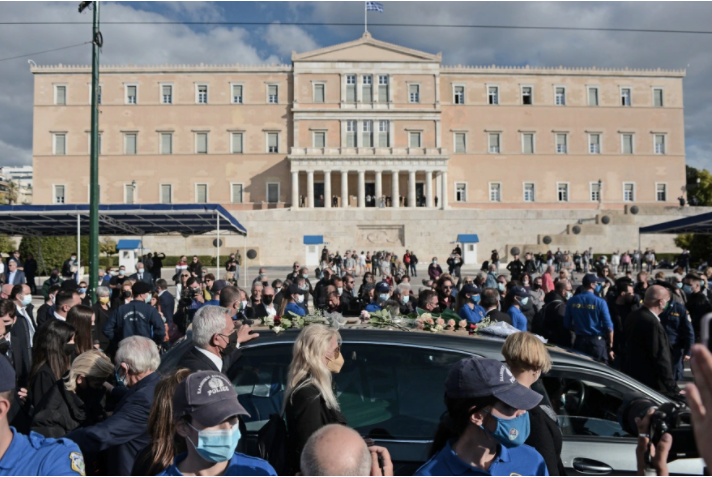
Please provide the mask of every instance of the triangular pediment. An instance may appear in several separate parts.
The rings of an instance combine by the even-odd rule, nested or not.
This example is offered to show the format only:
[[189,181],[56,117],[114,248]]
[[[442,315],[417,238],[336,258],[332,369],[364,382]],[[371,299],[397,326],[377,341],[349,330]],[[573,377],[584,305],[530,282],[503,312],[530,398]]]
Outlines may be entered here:
[[369,33],[365,33],[360,39],[350,42],[299,54],[292,53],[292,62],[304,61],[313,62],[329,62],[333,61],[344,62],[400,62],[441,63],[441,53],[435,55],[373,39]]

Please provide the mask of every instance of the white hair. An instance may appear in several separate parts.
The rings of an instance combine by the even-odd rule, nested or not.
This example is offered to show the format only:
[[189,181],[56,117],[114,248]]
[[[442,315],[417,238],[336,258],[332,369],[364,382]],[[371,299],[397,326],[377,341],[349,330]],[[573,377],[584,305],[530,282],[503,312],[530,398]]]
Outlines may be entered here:
[[124,339],[120,342],[114,360],[117,365],[124,363],[128,365],[130,371],[134,374],[141,374],[154,371],[160,366],[160,357],[157,346],[153,341],[145,337],[135,335]]
[[411,290],[412,289],[410,284],[408,283],[400,283],[397,287],[398,293],[399,291],[401,295],[408,295]]
[[219,306],[207,305],[200,308],[195,314],[192,324],[192,339],[195,346],[205,349],[209,346],[213,335],[222,333],[225,328],[225,317],[230,314],[229,309]]
[[110,291],[108,287],[104,286],[98,286],[96,290],[96,295],[99,296],[108,296],[110,295]]

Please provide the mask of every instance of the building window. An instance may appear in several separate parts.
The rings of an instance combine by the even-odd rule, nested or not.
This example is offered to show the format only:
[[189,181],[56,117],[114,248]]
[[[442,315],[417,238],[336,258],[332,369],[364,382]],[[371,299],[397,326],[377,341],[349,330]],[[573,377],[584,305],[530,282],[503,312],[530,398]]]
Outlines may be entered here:
[[356,75],[346,75],[346,102],[352,103],[356,103]]
[[488,135],[489,147],[489,153],[497,154],[500,153],[500,133],[489,133]]
[[664,106],[663,97],[663,89],[661,88],[654,88],[653,91],[653,103],[654,107],[662,107]]
[[409,147],[414,148],[422,147],[421,146],[421,133],[419,132],[410,132],[409,135]]
[[459,183],[455,183],[455,201],[458,202],[467,202],[467,184],[463,182],[457,182]]
[[268,103],[273,104],[277,104],[278,102],[278,85],[268,85]]
[[231,152],[234,154],[243,154],[243,133],[231,133]]
[[54,188],[54,203],[57,204],[64,204],[65,202],[65,186],[63,185],[55,185]]
[[525,105],[531,105],[533,104],[532,97],[532,87],[528,86],[523,86],[521,92],[522,90],[522,104]]
[[325,101],[325,85],[323,84],[315,84],[314,87],[314,103],[324,103]]
[[267,202],[272,203],[278,203],[280,196],[280,183],[267,183]]
[[420,101],[420,85],[416,84],[410,84],[409,87],[409,99],[410,103],[419,103]]
[[278,143],[279,141],[279,134],[277,133],[268,133],[268,152],[271,153],[278,153],[279,151]]
[[161,154],[172,154],[172,133],[161,133]]
[[357,121],[346,121],[346,147],[357,147],[356,133],[357,125]]
[[489,86],[488,89],[488,104],[493,105],[498,105],[499,103],[499,90],[498,86]]
[[534,154],[534,133],[523,133],[522,136],[523,148],[522,150],[523,154]]
[[556,87],[555,90],[555,104],[558,105],[565,105],[566,103],[566,89],[563,87]]
[[133,155],[137,154],[137,134],[132,133],[130,134],[125,134],[125,155]]
[[662,183],[663,184],[660,183],[656,184],[656,200],[660,202],[665,202],[667,201],[667,197],[666,184]]
[[313,147],[318,148],[324,148],[326,143],[326,133],[324,132],[315,132],[313,138]]
[[589,134],[589,153],[592,154],[600,154],[601,151],[600,146],[600,134]]
[[569,198],[569,185],[566,183],[557,183],[557,198],[559,202],[568,202]]
[[635,187],[634,183],[624,183],[623,186],[623,198],[624,202],[634,202],[635,198]]
[[373,102],[372,89],[372,76],[368,75],[362,75],[362,102],[369,103]]
[[665,154],[665,135],[660,134],[656,134],[655,136],[654,134],[654,141],[655,147],[654,145],[655,154]]
[[173,103],[172,98],[173,94],[173,86],[171,85],[162,85],[161,88],[162,89],[161,102],[163,104],[171,104]]
[[464,86],[455,86],[454,89],[454,104],[464,104],[465,100],[464,99]]
[[53,153],[56,155],[66,155],[66,134],[54,134],[53,141],[53,145],[54,149]]
[[235,104],[242,104],[243,102],[243,85],[232,84],[232,103]]
[[161,203],[164,204],[171,204],[172,202],[172,185],[168,184],[161,184],[160,188],[161,190]]
[[629,155],[633,154],[634,150],[633,144],[634,136],[633,134],[622,134],[622,153]]
[[466,133],[454,133],[454,143],[455,141],[454,147],[455,153],[459,153],[462,154],[466,153]]
[[524,202],[535,202],[535,184],[533,183],[524,183]]
[[373,147],[373,121],[365,120],[361,123],[363,124],[362,139],[361,143],[362,147]]
[[631,89],[629,88],[621,88],[621,106],[627,107],[631,106]]
[[383,121],[379,121],[379,147],[389,147],[390,143],[389,139],[390,127],[389,121],[385,120],[381,120]]
[[203,204],[208,202],[208,184],[196,184],[195,199],[196,203],[203,203]]
[[599,183],[597,182],[591,182],[590,185],[590,201],[593,202],[599,202],[601,199],[601,188]]
[[567,135],[565,134],[556,134],[556,152],[559,154],[566,154],[567,152]]
[[135,85],[127,85],[126,88],[126,104],[137,104],[137,86]]
[[490,183],[489,186],[489,196],[490,202],[501,202],[501,183]]
[[67,87],[64,85],[55,85],[55,105],[66,105],[66,93]]
[[202,84],[204,85],[196,85],[196,103],[199,104],[207,104],[208,102],[208,85]]
[[382,103],[387,103],[388,101],[389,75],[379,75],[378,90],[378,101]]
[[231,184],[231,202],[234,203],[243,203],[243,184]]
[[208,154],[208,133],[196,133],[196,154]]
[[588,105],[591,106],[599,106],[599,91],[598,87],[589,87],[588,90]]
[[125,184],[125,195],[124,199],[126,204],[134,204],[136,201],[136,194],[135,187],[131,184]]

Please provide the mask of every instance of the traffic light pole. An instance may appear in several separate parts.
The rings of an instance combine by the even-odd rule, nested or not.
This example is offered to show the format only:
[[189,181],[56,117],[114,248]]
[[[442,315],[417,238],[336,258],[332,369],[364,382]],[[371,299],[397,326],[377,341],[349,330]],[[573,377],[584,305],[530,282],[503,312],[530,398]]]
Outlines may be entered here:
[[98,99],[99,95],[99,60],[100,48],[103,43],[103,38],[99,30],[99,19],[100,1],[93,1],[93,31],[92,54],[92,87],[91,110],[91,146],[90,169],[90,230],[89,253],[89,282],[88,291],[93,302],[96,302],[96,289],[98,285],[99,252],[99,123]]

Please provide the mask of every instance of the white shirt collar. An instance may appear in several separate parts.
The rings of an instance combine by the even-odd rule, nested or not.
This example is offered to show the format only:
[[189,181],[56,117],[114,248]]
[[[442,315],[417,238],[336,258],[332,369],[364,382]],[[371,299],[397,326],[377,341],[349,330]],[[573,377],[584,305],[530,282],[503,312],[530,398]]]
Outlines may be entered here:
[[59,320],[62,321],[66,321],[66,318],[59,315],[55,310],[54,315],[54,317]]
[[222,371],[222,367],[223,363],[221,358],[210,352],[204,349],[197,347],[195,347],[195,349],[202,353],[210,359],[215,365],[218,369],[220,371]]
[[159,297],[165,292],[167,291],[165,290],[163,290],[159,292],[158,295]]

